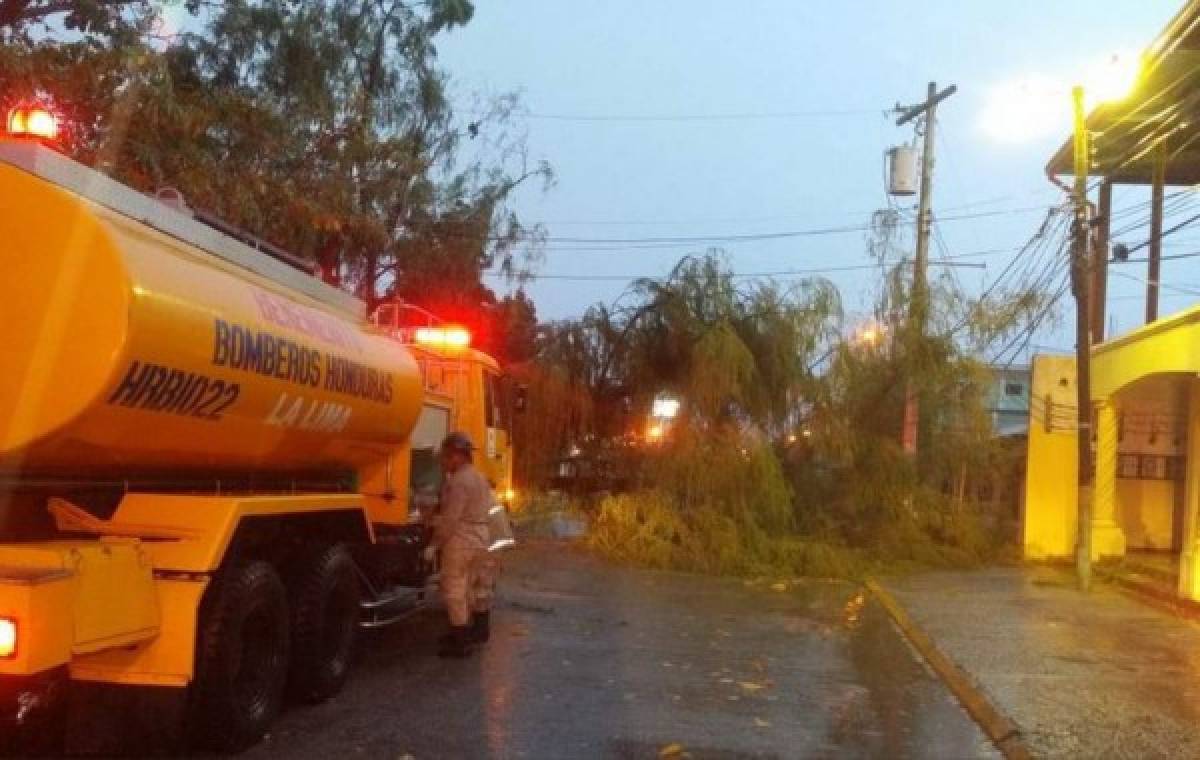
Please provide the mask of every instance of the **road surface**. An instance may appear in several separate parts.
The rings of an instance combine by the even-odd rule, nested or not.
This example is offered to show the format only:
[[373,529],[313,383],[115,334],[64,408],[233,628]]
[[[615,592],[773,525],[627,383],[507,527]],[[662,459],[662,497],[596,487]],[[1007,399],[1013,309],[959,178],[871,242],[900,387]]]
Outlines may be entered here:
[[962,758],[998,756],[983,734],[905,643],[881,608],[852,584],[813,581],[784,586],[612,567],[565,543],[544,540],[528,542],[508,556],[491,642],[483,653],[468,661],[444,661],[433,655],[443,622],[435,611],[364,640],[358,668],[342,696],[317,707],[292,707],[277,723],[268,740],[245,755],[249,758],[652,758],[666,756],[701,758],[898,757]]

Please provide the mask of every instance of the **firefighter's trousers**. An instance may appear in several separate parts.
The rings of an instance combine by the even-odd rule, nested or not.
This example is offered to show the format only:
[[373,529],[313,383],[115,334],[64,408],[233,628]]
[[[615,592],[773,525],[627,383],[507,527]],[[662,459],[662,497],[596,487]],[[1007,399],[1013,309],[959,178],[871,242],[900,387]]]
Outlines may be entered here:
[[452,538],[443,548],[441,554],[441,592],[451,626],[464,626],[470,623],[472,612],[485,612],[490,610],[494,587],[499,571],[499,564],[495,556],[484,549],[472,547]]

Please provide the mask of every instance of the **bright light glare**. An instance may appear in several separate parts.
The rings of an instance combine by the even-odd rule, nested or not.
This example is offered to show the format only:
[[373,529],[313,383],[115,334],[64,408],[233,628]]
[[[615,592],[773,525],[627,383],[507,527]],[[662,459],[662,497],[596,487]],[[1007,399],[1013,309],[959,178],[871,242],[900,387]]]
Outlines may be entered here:
[[1083,86],[1087,108],[1124,99],[1136,89],[1142,70],[1140,55],[1120,52],[1082,66],[1076,72],[1060,77],[1030,75],[994,86],[989,93],[980,117],[980,128],[993,140],[1003,143],[1023,143],[1052,138],[1060,139],[1072,131],[1072,86]]
[[1105,60],[1090,67],[1082,82],[1088,102],[1094,105],[1124,100],[1133,92],[1139,81],[1142,69],[1142,61],[1137,54],[1117,53]]
[[471,338],[469,331],[461,327],[421,327],[415,331],[415,340],[417,344],[462,348],[470,346]]
[[491,544],[488,549],[489,552],[495,552],[515,546],[515,540],[511,538],[501,538]]
[[671,398],[661,398],[653,400],[652,409],[652,417],[663,419],[672,419],[676,417],[680,408],[680,400]]
[[980,118],[981,129],[993,140],[1004,143],[1024,143],[1052,137],[1058,137],[1070,131],[1072,102],[1069,87],[1046,78],[1034,76],[996,86],[990,92]]
[[0,658],[10,658],[14,656],[16,652],[17,642],[17,626],[14,620],[7,618],[0,618]]
[[869,324],[859,329],[854,335],[852,341],[856,344],[862,346],[876,346],[884,339],[886,331],[883,325]]
[[48,110],[38,107],[18,107],[11,110],[9,114],[7,128],[9,133],[15,136],[35,137],[50,140],[56,139],[58,135],[58,122],[56,117]]

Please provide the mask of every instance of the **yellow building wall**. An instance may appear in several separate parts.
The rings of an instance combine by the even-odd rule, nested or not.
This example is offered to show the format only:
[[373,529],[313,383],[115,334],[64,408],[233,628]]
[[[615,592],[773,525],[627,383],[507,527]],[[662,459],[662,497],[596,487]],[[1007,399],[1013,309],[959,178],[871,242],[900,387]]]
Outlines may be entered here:
[[1033,360],[1031,390],[1031,415],[1029,427],[1022,538],[1024,556],[1032,560],[1073,556],[1076,537],[1078,451],[1074,425],[1068,422],[1074,416],[1076,392],[1074,361],[1071,357],[1037,356]]
[[[1117,393],[1116,402],[1122,424],[1119,449],[1122,454],[1172,458],[1185,455],[1187,436],[1187,386],[1178,375],[1153,375],[1133,382]],[[1178,489],[1183,485],[1167,479],[1141,479],[1129,477],[1117,479],[1117,520],[1124,532],[1128,549],[1170,550],[1174,545],[1173,536]]]
[[1173,545],[1173,534],[1175,487],[1171,481],[1117,479],[1117,519],[1126,536],[1127,548],[1134,549],[1170,550]]

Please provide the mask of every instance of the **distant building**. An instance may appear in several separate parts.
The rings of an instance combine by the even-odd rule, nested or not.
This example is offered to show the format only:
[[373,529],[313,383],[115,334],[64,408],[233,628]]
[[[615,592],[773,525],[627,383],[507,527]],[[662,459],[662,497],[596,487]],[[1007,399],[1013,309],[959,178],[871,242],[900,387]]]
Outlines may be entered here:
[[989,368],[992,374],[992,383],[988,398],[988,409],[991,415],[993,434],[1003,437],[1027,435],[1029,425],[1031,369],[1028,365],[1013,365],[1005,366],[995,365]]

